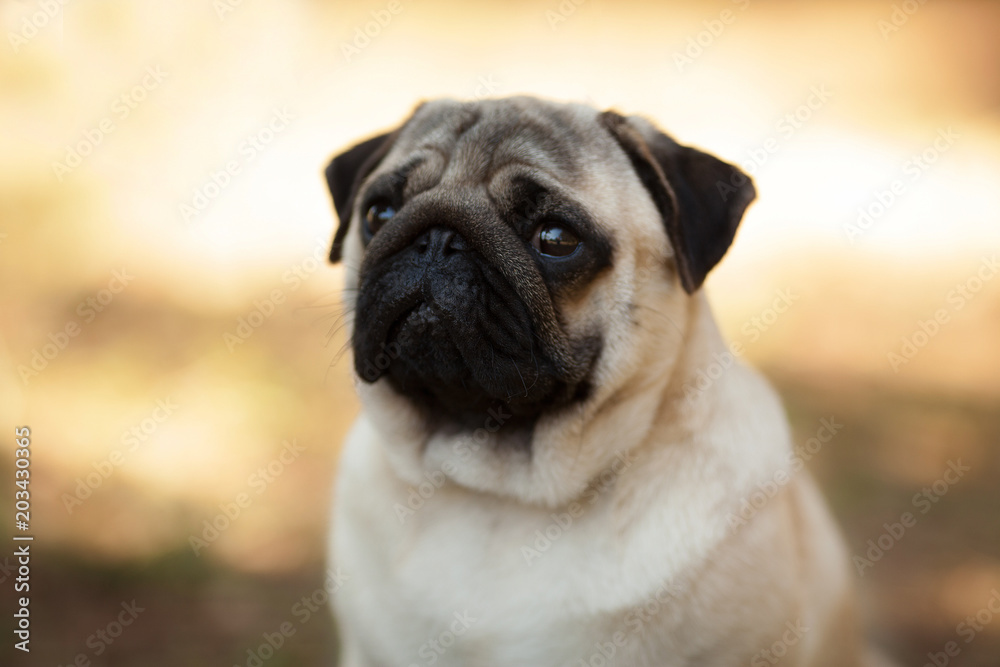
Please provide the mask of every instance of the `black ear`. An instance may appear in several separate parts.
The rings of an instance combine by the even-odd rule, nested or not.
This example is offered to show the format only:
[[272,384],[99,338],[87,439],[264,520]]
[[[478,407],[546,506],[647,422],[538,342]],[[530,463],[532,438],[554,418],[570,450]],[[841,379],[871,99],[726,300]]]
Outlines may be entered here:
[[336,263],[341,259],[342,245],[348,230],[354,202],[359,187],[364,178],[373,171],[392,145],[396,133],[386,133],[367,140],[336,156],[327,167],[325,171],[326,180],[333,199],[335,209],[340,221],[330,250],[330,261]]
[[701,151],[681,145],[645,121],[634,122],[612,111],[601,113],[600,120],[609,130],[627,154],[640,179],[651,195],[663,218],[669,239],[675,251],[677,265],[682,285],[690,295],[700,288],[707,274],[722,258],[731,244],[744,212],[757,194],[749,177],[737,168]]

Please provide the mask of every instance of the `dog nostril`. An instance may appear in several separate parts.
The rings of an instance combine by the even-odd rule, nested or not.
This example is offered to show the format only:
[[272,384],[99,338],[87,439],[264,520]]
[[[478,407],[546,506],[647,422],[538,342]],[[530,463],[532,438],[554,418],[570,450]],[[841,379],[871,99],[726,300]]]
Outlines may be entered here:
[[444,231],[444,237],[442,241],[443,248],[442,253],[446,255],[467,250],[467,246],[463,238],[455,232],[451,230]]
[[423,255],[429,253],[435,256],[447,256],[457,252],[467,251],[469,247],[465,239],[454,230],[438,227],[429,230],[418,237],[413,243],[418,254]]

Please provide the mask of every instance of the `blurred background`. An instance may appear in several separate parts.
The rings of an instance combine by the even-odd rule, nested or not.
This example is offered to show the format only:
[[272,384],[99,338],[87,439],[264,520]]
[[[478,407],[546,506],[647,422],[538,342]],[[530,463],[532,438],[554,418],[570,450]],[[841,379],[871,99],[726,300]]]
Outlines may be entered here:
[[[396,124],[424,97],[476,98],[528,93],[647,115],[683,142],[697,144],[753,173],[759,192],[732,249],[706,286],[726,336],[744,346],[743,360],[765,371],[783,394],[796,436],[846,532],[873,635],[903,664],[922,665],[955,641],[948,665],[1000,666],[1000,582],[1000,88],[1000,4],[989,2],[580,1],[469,3],[407,0],[348,2],[206,0],[202,2],[2,0],[0,65],[0,411],[4,450],[12,451],[15,425],[32,428],[32,652],[3,665],[333,665],[336,643],[325,601],[324,538],[339,444],[358,408],[338,320],[341,270],[324,262],[335,221],[321,173],[333,152]],[[4,647],[11,654],[12,546],[0,553]],[[4,481],[0,527],[13,535],[12,485]],[[814,447],[823,419],[840,425],[827,443]],[[889,530],[908,511],[916,521],[902,536]],[[13,455],[0,456],[1,479],[14,479]],[[275,632],[291,627],[275,651]]]

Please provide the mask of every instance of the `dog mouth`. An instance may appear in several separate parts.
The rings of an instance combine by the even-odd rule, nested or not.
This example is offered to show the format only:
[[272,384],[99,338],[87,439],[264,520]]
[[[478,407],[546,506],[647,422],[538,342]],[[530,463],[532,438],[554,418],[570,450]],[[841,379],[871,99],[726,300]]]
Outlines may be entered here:
[[[552,404],[560,386],[543,352],[539,349],[515,347],[512,334],[496,331],[497,315],[474,303],[479,295],[473,291],[462,301],[446,300],[441,303],[417,290],[399,307],[398,315],[372,319],[390,323],[380,331],[376,325],[355,330],[355,365],[360,376],[365,382],[385,381],[429,415],[446,417],[449,423],[462,427],[478,428],[491,409],[501,406],[514,415],[513,421],[535,416]],[[533,341],[533,334],[530,330],[520,332],[520,340]]]
[[468,364],[457,341],[462,337],[462,331],[454,331],[449,322],[452,318],[432,301],[420,298],[414,303],[405,307],[386,329],[382,346],[388,359],[382,357],[380,365],[385,374],[400,380],[413,373],[425,374],[434,373],[443,382],[452,381],[451,375],[469,374]]
[[431,304],[426,301],[420,301],[415,304],[404,309],[402,313],[395,319],[389,327],[386,334],[386,345],[405,343],[412,336],[431,335],[442,326],[441,316]]
[[499,397],[482,385],[473,369],[477,359],[468,360],[468,356],[481,357],[482,353],[469,356],[468,345],[459,344],[468,334],[455,326],[455,317],[430,301],[422,300],[403,310],[387,329],[384,344],[385,355],[381,360],[387,380],[401,393],[421,403],[443,407],[454,413],[481,412],[489,402],[496,403]]

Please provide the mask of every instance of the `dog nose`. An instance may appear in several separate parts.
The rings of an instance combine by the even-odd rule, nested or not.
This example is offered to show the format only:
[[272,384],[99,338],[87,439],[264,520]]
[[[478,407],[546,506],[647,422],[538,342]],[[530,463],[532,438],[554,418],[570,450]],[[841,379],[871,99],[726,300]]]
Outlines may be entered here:
[[453,229],[442,227],[432,227],[419,236],[414,243],[419,254],[426,255],[425,259],[431,260],[450,255],[456,252],[462,252],[468,250],[468,246],[464,238]]

